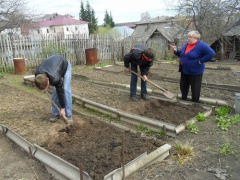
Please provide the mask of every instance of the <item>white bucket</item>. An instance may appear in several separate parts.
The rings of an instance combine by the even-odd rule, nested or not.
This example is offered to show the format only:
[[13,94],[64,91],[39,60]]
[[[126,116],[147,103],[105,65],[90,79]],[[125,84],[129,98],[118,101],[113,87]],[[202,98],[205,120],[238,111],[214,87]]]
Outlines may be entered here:
[[235,100],[235,112],[236,114],[240,114],[240,93],[236,93]]

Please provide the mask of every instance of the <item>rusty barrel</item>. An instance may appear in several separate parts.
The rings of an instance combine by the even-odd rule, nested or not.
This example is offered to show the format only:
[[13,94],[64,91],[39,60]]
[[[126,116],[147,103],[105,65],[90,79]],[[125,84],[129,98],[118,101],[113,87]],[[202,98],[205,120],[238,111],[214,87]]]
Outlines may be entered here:
[[97,49],[95,48],[91,48],[89,49],[85,49],[86,61],[86,65],[94,65],[98,63],[97,56]]
[[25,60],[24,58],[13,58],[15,73],[15,74],[20,75],[21,74],[25,74],[26,73],[26,69]]

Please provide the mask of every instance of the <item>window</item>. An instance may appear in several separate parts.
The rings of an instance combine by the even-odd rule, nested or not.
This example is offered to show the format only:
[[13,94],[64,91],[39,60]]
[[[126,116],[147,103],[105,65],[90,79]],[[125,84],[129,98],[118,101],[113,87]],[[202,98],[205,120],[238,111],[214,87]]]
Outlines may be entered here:
[[76,27],[75,25],[75,31],[79,30],[78,29],[77,25]]
[[40,34],[40,29],[37,30],[38,34]]
[[49,33],[49,29],[47,29],[47,33]]
[[66,31],[69,31],[69,29],[70,28],[66,27]]

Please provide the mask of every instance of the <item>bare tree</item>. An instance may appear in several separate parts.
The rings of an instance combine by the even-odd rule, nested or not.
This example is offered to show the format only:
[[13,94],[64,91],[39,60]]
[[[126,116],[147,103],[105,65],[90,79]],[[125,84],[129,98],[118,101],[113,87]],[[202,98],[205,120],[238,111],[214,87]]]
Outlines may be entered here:
[[13,29],[20,28],[24,28],[28,26],[35,16],[34,13],[33,13],[28,9],[27,4],[24,0],[0,0],[0,32],[6,29]]
[[144,20],[150,20],[151,18],[149,13],[147,12],[143,12],[145,13],[141,13],[141,21]]
[[[178,5],[173,8],[178,12],[178,14],[186,17],[191,18],[196,30],[200,32],[203,40],[209,43],[213,43],[214,40],[218,39],[223,48],[223,42],[227,39],[224,39],[223,35],[240,16],[240,0],[178,0]],[[221,47],[222,51],[221,54],[225,53]]]

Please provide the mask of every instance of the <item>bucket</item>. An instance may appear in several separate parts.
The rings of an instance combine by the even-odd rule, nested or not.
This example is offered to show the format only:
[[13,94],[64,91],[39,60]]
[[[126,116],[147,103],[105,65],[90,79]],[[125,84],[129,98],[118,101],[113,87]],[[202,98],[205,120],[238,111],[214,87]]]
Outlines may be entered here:
[[98,60],[97,59],[97,49],[95,48],[91,48],[89,49],[85,49],[86,61],[86,65],[93,65],[97,64]]
[[25,74],[26,72],[25,59],[23,58],[14,58],[13,60],[14,64],[15,74],[20,75],[21,74]]
[[236,114],[240,114],[240,93],[236,93],[235,100],[235,112]]

